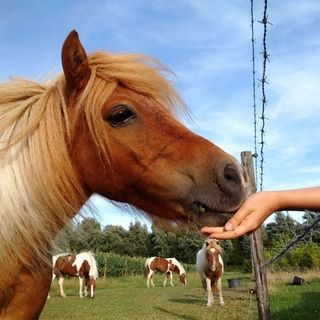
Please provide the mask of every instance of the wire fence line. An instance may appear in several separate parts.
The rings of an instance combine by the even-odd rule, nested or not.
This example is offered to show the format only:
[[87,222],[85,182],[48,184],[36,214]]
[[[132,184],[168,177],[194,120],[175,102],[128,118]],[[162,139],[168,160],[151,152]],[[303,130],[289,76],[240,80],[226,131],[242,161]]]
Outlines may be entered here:
[[258,177],[257,173],[258,171],[258,158],[257,137],[257,113],[256,92],[256,69],[255,48],[255,43],[254,20],[254,2],[255,1],[251,0],[251,5],[250,9],[251,15],[251,35],[252,63],[252,82],[253,106],[253,124],[254,146],[254,154],[252,155],[254,159],[254,160],[255,182],[257,186],[258,183],[257,179]]
[[[266,119],[267,121],[266,112],[267,106],[266,85],[268,84],[266,71],[267,67],[267,62],[270,62],[269,58],[270,56],[267,49],[267,35],[268,25],[273,25],[268,20],[268,16],[267,12],[268,6],[268,1],[264,0],[264,8],[263,17],[261,21],[257,21],[263,25],[262,54],[262,75],[261,79],[257,79],[261,87],[261,110],[259,118],[261,122],[260,131],[260,141],[258,142],[258,136],[257,132],[258,122],[258,115],[256,97],[257,96],[256,89],[256,68],[255,45],[254,20],[254,0],[251,0],[250,4],[251,4],[250,10],[251,14],[251,33],[252,63],[252,76],[253,98],[253,106],[254,146],[254,155],[253,153],[254,161],[256,185],[259,186],[260,191],[263,189],[264,179],[265,149],[266,142],[265,138],[266,134]],[[260,171],[258,174],[258,157],[259,159],[259,167]],[[258,143],[260,144],[260,149],[258,155]]]
[[[260,135],[260,149],[258,154],[258,136],[257,132],[258,122],[256,82],[256,57],[255,53],[256,47],[254,9],[254,0],[250,0],[251,30],[252,78],[252,88],[253,110],[253,133],[254,151],[253,155],[254,161],[255,180],[257,188],[259,185],[259,190],[262,191],[264,184],[264,174],[266,135],[266,121],[267,119],[266,114],[267,104],[266,85],[270,85],[267,81],[267,62],[270,62],[270,55],[267,46],[267,37],[268,25],[272,25],[268,17],[268,0],[264,0],[263,18],[259,21],[263,26],[262,53],[261,51],[262,59],[262,77],[258,80],[261,87],[261,112],[259,118],[261,120]],[[291,242],[285,246],[282,250],[265,264],[266,267],[279,259],[291,248],[302,239],[310,232],[311,232],[320,221],[320,214],[318,214],[311,223],[300,235],[295,235]],[[258,159],[259,161],[259,168],[260,172],[258,172]]]

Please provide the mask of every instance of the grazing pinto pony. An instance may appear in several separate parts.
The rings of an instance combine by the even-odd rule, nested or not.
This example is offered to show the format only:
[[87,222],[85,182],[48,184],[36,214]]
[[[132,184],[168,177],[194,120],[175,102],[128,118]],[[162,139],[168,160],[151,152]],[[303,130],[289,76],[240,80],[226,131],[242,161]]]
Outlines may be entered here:
[[170,285],[173,286],[173,283],[172,278],[173,278],[172,274],[173,272],[178,274],[179,276],[180,282],[184,285],[188,284],[187,283],[186,276],[186,272],[181,263],[175,258],[166,258],[167,261],[171,262],[174,266],[173,271],[170,270],[166,275],[166,277],[164,281],[163,286],[166,286],[166,282],[169,277],[170,277]]
[[[146,277],[147,275],[147,287],[150,287],[150,282],[152,287],[155,287],[153,280],[153,276],[155,272],[159,272],[168,274],[169,273],[173,274],[172,273],[174,270],[175,266],[171,261],[166,259],[162,257],[150,257],[152,258],[147,258],[145,264],[144,269],[144,273]],[[167,277],[162,285],[165,286]]]
[[198,251],[196,258],[196,269],[200,276],[203,286],[206,291],[207,295],[207,306],[211,306],[213,303],[213,292],[218,291],[219,295],[219,299],[220,305],[224,305],[224,301],[222,295],[222,290],[221,281],[224,270],[224,266],[222,258],[220,254],[222,250],[219,244],[219,241],[214,239],[208,239],[204,244],[201,250]]
[[66,296],[63,286],[64,280],[64,276],[68,276],[79,277],[79,295],[82,299],[84,290],[85,296],[88,296],[88,290],[90,293],[90,298],[93,298],[95,290],[96,284],[96,280],[98,277],[98,271],[96,261],[93,254],[90,252],[83,252],[76,255],[66,253],[53,256],[52,260],[53,262],[53,272],[52,283],[56,277],[59,277],[59,281],[60,293],[63,298],[67,297]]
[[37,319],[43,309],[51,283],[51,254],[52,242],[58,233],[75,215],[94,192],[111,200],[129,204],[156,219],[163,219],[171,223],[190,221],[199,227],[206,225],[222,225],[247,197],[248,188],[243,169],[235,159],[207,140],[191,132],[174,117],[184,104],[164,76],[168,74],[161,64],[143,55],[96,52],[88,55],[82,45],[76,31],[72,31],[65,40],[61,52],[63,73],[49,83],[43,83],[17,78],[0,84],[0,173],[3,182],[0,186],[0,270],[0,318],[5,319]]

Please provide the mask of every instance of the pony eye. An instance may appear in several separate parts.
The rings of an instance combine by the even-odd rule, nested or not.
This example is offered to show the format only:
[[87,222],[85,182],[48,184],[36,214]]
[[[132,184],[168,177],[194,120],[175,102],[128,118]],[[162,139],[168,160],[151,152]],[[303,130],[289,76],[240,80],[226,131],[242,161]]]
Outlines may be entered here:
[[128,106],[124,105],[118,105],[110,111],[107,117],[107,121],[113,126],[117,127],[126,125],[127,124],[129,120],[136,118],[136,115]]

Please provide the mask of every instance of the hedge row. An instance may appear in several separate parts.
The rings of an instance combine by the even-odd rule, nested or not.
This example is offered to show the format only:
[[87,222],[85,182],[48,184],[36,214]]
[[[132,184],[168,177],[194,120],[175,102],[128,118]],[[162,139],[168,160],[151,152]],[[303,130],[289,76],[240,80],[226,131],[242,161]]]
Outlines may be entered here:
[[[128,276],[143,275],[144,271],[144,265],[147,258],[140,257],[120,256],[122,255],[111,253],[96,253],[95,257],[98,264],[98,268],[100,277],[117,277]],[[186,272],[193,271],[195,269],[194,265],[183,264],[184,268],[185,268]]]

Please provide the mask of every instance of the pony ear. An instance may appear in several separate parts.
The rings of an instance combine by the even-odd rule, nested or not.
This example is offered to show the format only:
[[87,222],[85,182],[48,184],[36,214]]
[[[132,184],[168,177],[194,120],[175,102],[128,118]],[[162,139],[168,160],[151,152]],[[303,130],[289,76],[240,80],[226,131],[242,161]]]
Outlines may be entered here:
[[65,77],[66,81],[66,96],[68,100],[74,98],[77,94],[83,90],[87,83],[90,77],[91,73],[86,53],[79,39],[78,33],[74,30],[69,33],[69,34],[65,40],[62,49],[61,58],[62,56],[62,64]]

